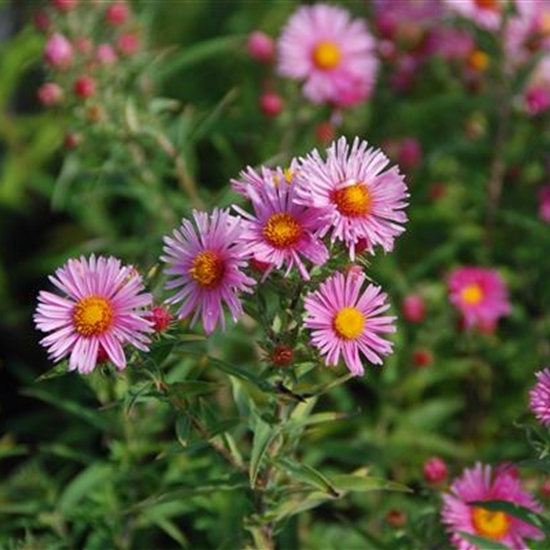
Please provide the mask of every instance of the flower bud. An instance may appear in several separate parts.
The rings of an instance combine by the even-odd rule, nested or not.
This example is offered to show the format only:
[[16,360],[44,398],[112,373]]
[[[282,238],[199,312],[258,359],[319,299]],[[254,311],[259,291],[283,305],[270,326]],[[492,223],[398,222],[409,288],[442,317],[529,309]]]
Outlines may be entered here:
[[64,94],[62,89],[57,83],[49,82],[44,84],[39,88],[38,92],[38,96],[39,100],[44,106],[49,107],[54,106],[59,104],[63,99]]
[[425,304],[423,299],[420,295],[412,294],[407,296],[406,296],[402,304],[402,311],[404,318],[408,321],[415,323],[419,323],[424,319],[425,315]]
[[120,26],[127,22],[130,15],[130,11],[129,7],[126,2],[120,1],[116,1],[107,7],[105,12],[105,16],[106,22],[110,25],[114,27]]
[[105,65],[112,65],[117,62],[118,58],[113,48],[110,44],[101,44],[97,47],[96,54],[96,59],[100,64]]
[[446,463],[438,457],[433,457],[425,462],[423,468],[423,473],[425,481],[428,483],[436,485],[443,483],[447,479],[448,471]]
[[267,116],[271,117],[275,117],[279,115],[283,108],[283,102],[281,97],[277,93],[273,92],[265,92],[260,98],[260,111]]
[[274,348],[271,356],[271,360],[274,365],[281,367],[285,367],[291,364],[293,360],[293,350],[288,346],[284,344],[277,344]]
[[116,47],[118,51],[121,55],[128,56],[133,55],[138,52],[141,46],[140,42],[140,38],[137,32],[125,32],[117,37],[116,42]]
[[413,364],[418,367],[425,367],[430,365],[433,361],[433,356],[432,352],[428,349],[424,348],[420,348],[413,351],[412,358]]
[[49,17],[47,13],[41,10],[37,10],[32,14],[32,19],[34,27],[40,32],[46,32],[50,28],[51,22]]
[[78,148],[81,142],[81,138],[80,134],[74,132],[70,132],[65,136],[63,144],[65,148],[70,150]]
[[85,99],[90,97],[94,95],[96,91],[96,81],[91,77],[87,75],[83,75],[77,79],[74,83],[73,88],[74,93],[78,98]]
[[274,62],[275,58],[275,44],[272,38],[264,32],[257,30],[250,34],[247,41],[247,51],[250,57],[261,63],[270,64]]
[[53,67],[63,69],[67,68],[71,65],[73,57],[73,49],[71,44],[61,33],[54,33],[48,40],[45,47],[44,54],[47,63]]
[[422,152],[420,144],[415,138],[406,138],[402,140],[399,148],[398,159],[399,166],[405,170],[411,170],[417,167],[422,159]]
[[150,309],[147,319],[153,323],[153,328],[155,332],[159,333],[163,332],[167,329],[169,325],[172,320],[172,315],[162,306],[155,306]]
[[406,523],[408,519],[406,513],[400,510],[396,509],[392,509],[387,512],[385,519],[388,525],[396,528],[403,527]]
[[550,91],[543,87],[532,87],[525,93],[524,98],[527,112],[531,115],[536,115],[547,110],[550,106]]

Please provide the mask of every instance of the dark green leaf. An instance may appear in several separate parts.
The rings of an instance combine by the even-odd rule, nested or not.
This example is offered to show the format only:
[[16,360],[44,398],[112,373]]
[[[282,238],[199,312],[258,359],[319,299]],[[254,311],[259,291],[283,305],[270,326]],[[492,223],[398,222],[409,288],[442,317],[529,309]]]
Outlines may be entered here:
[[263,421],[260,417],[256,416],[254,424],[254,434],[251,454],[249,468],[249,477],[251,487],[255,487],[256,481],[261,463],[272,442],[278,435],[279,431]]
[[305,483],[328,493],[334,497],[338,497],[339,493],[334,487],[331,481],[323,474],[314,468],[306,464],[300,463],[290,458],[283,457],[280,457],[270,460],[275,466],[289,474],[294,479]]

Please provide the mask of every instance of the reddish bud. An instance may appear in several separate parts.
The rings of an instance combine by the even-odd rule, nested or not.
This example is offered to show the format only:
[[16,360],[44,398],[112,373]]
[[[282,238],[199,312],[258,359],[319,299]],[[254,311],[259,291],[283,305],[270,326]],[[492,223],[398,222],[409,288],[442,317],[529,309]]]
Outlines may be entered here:
[[108,6],[105,12],[105,18],[108,24],[115,27],[120,26],[128,21],[130,15],[130,11],[129,7],[126,2],[118,1]]
[[75,49],[80,53],[84,55],[90,55],[93,49],[93,44],[91,39],[87,37],[79,37],[74,42]]
[[398,156],[398,164],[405,170],[411,170],[417,167],[422,159],[422,152],[420,144],[415,138],[406,138],[401,141]]
[[540,493],[542,497],[546,498],[550,498],[550,479],[546,479],[543,483],[540,488]]
[[54,33],[48,40],[45,47],[44,54],[46,62],[53,67],[63,69],[67,68],[71,65],[73,56],[73,49],[71,44],[61,33]]
[[78,0],[50,0],[50,4],[57,10],[61,12],[67,12],[72,10],[78,5]]
[[413,351],[412,358],[413,364],[418,367],[425,367],[430,365],[433,361],[433,355],[430,350],[424,348],[420,348]]
[[96,81],[91,77],[87,75],[83,75],[75,81],[73,86],[73,90],[76,96],[83,99],[88,98],[94,95],[96,91]]
[[156,332],[160,333],[165,331],[168,327],[173,318],[171,314],[162,306],[153,306],[150,310],[146,318],[153,323],[153,328]]
[[260,108],[263,114],[270,117],[275,117],[279,115],[283,108],[283,102],[281,97],[277,93],[273,92],[265,92],[260,99]]
[[75,149],[80,145],[81,141],[81,137],[78,133],[70,132],[65,136],[64,141],[64,147],[68,149]]
[[402,311],[404,318],[408,321],[415,323],[421,322],[425,316],[425,304],[423,299],[420,295],[413,294],[406,296],[402,304]]
[[364,272],[362,267],[358,265],[350,265],[347,270],[348,277],[349,276],[355,277],[359,276],[363,276]]
[[273,266],[268,262],[264,262],[259,260],[254,257],[250,260],[250,264],[252,268],[256,271],[260,273],[264,273]]
[[477,327],[479,332],[483,334],[491,334],[495,333],[498,325],[498,321],[494,319],[490,319],[486,320],[480,320]]
[[116,47],[118,51],[121,55],[128,56],[133,55],[138,52],[141,46],[139,34],[135,32],[127,32],[118,36],[116,40]]
[[400,510],[396,509],[392,509],[387,512],[385,519],[388,525],[396,528],[403,527],[406,523],[408,519],[406,513]]
[[100,364],[104,364],[108,362],[109,361],[109,357],[106,351],[102,345],[99,345],[97,355],[97,363]]
[[333,125],[330,121],[325,121],[318,124],[315,128],[315,134],[316,140],[322,144],[327,144],[333,140],[335,135],[335,129]]
[[57,83],[49,82],[44,84],[39,88],[38,93],[38,97],[40,102],[45,106],[49,107],[54,106],[59,104],[63,99],[64,94],[62,89]]
[[271,360],[274,365],[281,367],[285,367],[291,364],[293,360],[293,350],[289,346],[282,344],[277,344],[274,348],[271,356]]
[[33,24],[36,29],[41,32],[46,32],[50,27],[51,22],[49,17],[43,10],[37,10],[33,13],[32,18]]
[[445,187],[442,183],[438,182],[432,185],[429,191],[429,198],[432,200],[436,201],[440,199],[444,196],[445,192]]
[[364,252],[365,250],[369,249],[369,243],[368,239],[364,238],[359,238],[357,242],[355,244],[355,250],[356,254],[360,254]]
[[261,31],[254,31],[249,36],[247,42],[247,51],[249,56],[253,59],[260,62],[260,63],[269,64],[273,63],[275,59],[275,41],[268,35]]
[[425,481],[428,483],[436,485],[442,483],[447,479],[448,471],[446,463],[438,457],[433,457],[425,462],[423,468],[423,473]]

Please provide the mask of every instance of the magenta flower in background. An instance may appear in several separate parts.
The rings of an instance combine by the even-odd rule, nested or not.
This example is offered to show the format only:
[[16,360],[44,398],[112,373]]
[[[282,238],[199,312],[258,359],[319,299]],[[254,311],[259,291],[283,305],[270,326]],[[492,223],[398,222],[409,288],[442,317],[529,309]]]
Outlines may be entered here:
[[[280,75],[305,82],[303,89],[304,96],[315,103],[327,102],[342,106],[348,106],[364,100],[370,95],[375,83],[378,63],[375,54],[375,43],[363,20],[351,18],[349,12],[339,7],[321,4],[310,6],[301,6],[291,17],[282,31],[278,44],[279,58],[278,68]],[[349,93],[353,87],[353,98]]]
[[449,10],[455,12],[463,17],[471,20],[482,28],[493,31],[498,30],[501,23],[502,13],[508,0],[443,0]]
[[550,184],[547,184],[540,189],[538,194],[539,202],[539,217],[547,223],[550,223]]
[[450,275],[448,280],[449,298],[452,304],[458,308],[463,316],[466,328],[476,325],[485,326],[493,326],[499,318],[508,314],[511,308],[508,298],[508,292],[504,282],[497,270],[470,266],[455,269]]
[[53,67],[62,69],[66,69],[71,65],[73,57],[73,48],[69,40],[59,33],[54,33],[48,40],[45,46],[44,55],[46,62]]
[[438,457],[433,457],[424,462],[423,468],[423,475],[426,482],[432,484],[438,484],[442,483],[447,479],[448,473],[448,469],[445,461]]
[[241,271],[247,264],[248,251],[240,239],[242,228],[242,220],[230,215],[227,211],[216,209],[210,215],[204,212],[193,211],[194,223],[186,219],[182,220],[181,226],[173,231],[173,237],[165,236],[164,256],[160,259],[168,264],[165,273],[173,278],[166,285],[166,289],[178,289],[175,295],[170,298],[167,303],[181,303],[177,317],[182,320],[194,312],[190,326],[193,326],[201,315],[204,331],[209,334],[213,332],[218,322],[225,328],[223,304],[227,304],[234,322],[242,313],[242,306],[238,296],[240,292],[251,292],[251,287],[256,282]]
[[[304,258],[316,265],[323,265],[328,259],[329,255],[326,246],[315,234],[319,227],[318,214],[316,210],[295,203],[296,186],[288,181],[281,170],[276,171],[263,171],[268,177],[262,181],[262,188],[256,188],[255,184],[249,184],[246,194],[250,199],[254,213],[250,214],[237,206],[233,207],[244,217],[241,239],[246,245],[249,252],[257,261],[270,264],[272,268],[280,268],[286,263],[286,277],[295,264],[304,280],[309,280],[309,274],[303,262]],[[272,270],[267,269],[265,276]]]
[[349,248],[352,261],[355,257],[356,247],[360,240],[367,243],[366,249],[373,254],[374,246],[381,245],[385,251],[392,251],[395,238],[404,231],[403,225],[408,219],[403,211],[407,204],[406,200],[408,195],[403,176],[396,166],[386,169],[389,160],[380,150],[369,147],[367,142],[355,138],[351,149],[344,136],[331,145],[327,151],[327,157],[324,161],[316,149],[303,160],[296,176],[296,184],[298,188],[298,200],[304,205],[318,209],[325,225],[321,232],[321,237],[331,230],[331,241],[339,240],[344,241]]
[[132,266],[121,266],[121,261],[115,258],[96,257],[92,254],[89,258],[71,259],[49,279],[62,294],[40,291],[38,298],[39,303],[34,318],[37,329],[49,333],[40,343],[48,349],[49,355],[53,360],[58,361],[69,355],[69,370],[77,370],[82,373],[94,371],[99,355],[107,356],[118,369],[124,369],[127,361],[122,347],[128,343],[143,351],[148,351],[149,334],[153,330],[147,318],[147,309],[153,300],[150,294],[142,292],[144,288],[141,277]]
[[311,343],[325,359],[327,366],[337,366],[341,356],[350,372],[357,376],[363,375],[364,371],[361,355],[374,364],[382,364],[382,356],[391,354],[393,344],[382,338],[381,334],[395,332],[395,317],[380,315],[390,307],[386,302],[387,296],[380,288],[370,283],[362,293],[361,290],[366,279],[363,274],[352,273],[345,276],[341,273],[336,273],[321,284],[318,290],[309,293],[304,300],[306,315],[303,325],[312,331]]
[[475,501],[502,500],[517,504],[536,512],[543,510],[530,494],[523,490],[520,480],[511,475],[505,470],[493,472],[490,466],[477,463],[473,468],[465,470],[462,475],[452,483],[449,493],[443,495],[444,504],[441,513],[442,520],[451,534],[451,542],[460,550],[480,550],[475,546],[459,535],[460,531],[496,541],[515,550],[523,550],[527,548],[523,538],[540,539],[544,537],[542,531],[501,511],[491,511],[468,503]]
[[536,115],[549,109],[550,107],[550,53],[543,56],[537,63],[529,77],[524,93],[525,106],[528,113],[532,115]]
[[537,382],[530,392],[530,400],[529,404],[532,411],[541,424],[546,426],[550,426],[550,368],[547,368],[534,374],[537,378]]

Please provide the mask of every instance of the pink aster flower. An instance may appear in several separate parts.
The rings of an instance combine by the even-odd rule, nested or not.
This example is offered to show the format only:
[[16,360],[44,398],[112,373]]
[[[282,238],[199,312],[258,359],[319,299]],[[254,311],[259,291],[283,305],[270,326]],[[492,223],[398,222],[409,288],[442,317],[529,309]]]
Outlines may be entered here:
[[386,302],[387,295],[381,291],[380,287],[370,284],[361,292],[364,283],[366,279],[364,275],[355,273],[345,276],[341,273],[336,273],[321,284],[318,290],[308,294],[304,301],[306,315],[304,326],[312,331],[311,344],[317,348],[329,366],[336,366],[341,356],[350,372],[356,376],[363,375],[364,369],[360,355],[364,355],[371,364],[382,364],[382,357],[392,353],[392,343],[382,338],[381,334],[395,332],[395,317],[380,315],[390,307]]
[[48,349],[51,358],[58,361],[69,355],[69,370],[77,370],[82,373],[88,373],[94,370],[100,356],[107,356],[118,369],[124,369],[127,361],[122,347],[128,343],[143,351],[148,351],[148,333],[152,332],[151,323],[146,319],[147,309],[152,300],[150,293],[142,293],[144,288],[141,277],[132,266],[121,266],[121,262],[115,258],[96,257],[92,254],[89,258],[71,259],[49,279],[61,291],[62,295],[41,291],[38,297],[39,302],[34,318],[37,329],[49,333],[40,343]]
[[459,309],[464,318],[465,326],[469,328],[475,325],[486,326],[494,325],[500,317],[507,315],[511,310],[507,289],[497,270],[477,267],[462,267],[456,269],[450,274],[448,282],[449,296],[450,302]]
[[341,106],[341,100],[349,105],[351,99],[349,93],[350,86],[361,91],[360,95],[353,98],[353,102],[361,101],[370,95],[376,79],[377,63],[375,56],[375,42],[363,21],[358,19],[352,20],[346,10],[339,7],[321,4],[310,6],[301,6],[291,17],[284,28],[279,41],[279,73],[284,76],[305,82],[303,90],[304,96],[315,103],[330,102]]
[[258,261],[269,264],[275,268],[281,268],[284,263],[287,267],[285,277],[295,264],[303,278],[309,281],[309,275],[302,258],[308,259],[316,265],[322,265],[329,259],[328,251],[325,245],[315,234],[319,227],[317,211],[296,203],[296,186],[285,179],[281,171],[277,172],[263,172],[268,176],[262,183],[262,187],[257,188],[255,184],[249,184],[246,194],[250,199],[254,214],[249,214],[237,206],[234,207],[245,219],[241,236],[241,240],[246,244],[251,255]]
[[506,6],[506,0],[443,0],[449,9],[466,18],[471,20],[480,27],[493,31],[498,29],[501,23],[502,18],[502,14]]
[[304,159],[297,174],[297,181],[299,201],[305,205],[319,209],[326,226],[321,235],[331,231],[331,241],[339,240],[344,241],[349,248],[352,261],[355,257],[356,248],[359,241],[367,243],[366,249],[373,254],[373,246],[381,245],[385,251],[392,251],[394,239],[404,231],[402,224],[406,222],[407,218],[403,210],[407,205],[406,199],[408,195],[404,179],[396,166],[385,169],[390,160],[379,150],[369,147],[367,142],[355,138],[351,149],[344,136],[328,148],[326,161],[315,150]]
[[537,382],[530,392],[530,408],[540,422],[546,426],[550,426],[550,367],[536,373]]
[[478,548],[459,535],[460,531],[496,541],[515,550],[525,550],[526,546],[523,538],[542,539],[544,535],[540,530],[502,511],[491,511],[469,503],[475,501],[502,500],[517,504],[536,512],[542,511],[540,506],[531,495],[523,490],[520,480],[505,471],[497,471],[493,473],[490,466],[477,463],[474,468],[466,469],[461,476],[452,483],[449,493],[443,495],[444,504],[441,512],[442,520],[451,534],[451,542],[460,550],[478,550]]
[[265,186],[269,184],[276,186],[283,182],[290,184],[297,173],[299,168],[297,159],[292,159],[288,168],[283,169],[279,167],[272,168],[261,166],[258,171],[249,166],[239,174],[239,179],[231,179],[232,189],[248,198],[248,190],[251,188],[261,193]]
[[195,226],[187,219],[182,220],[181,226],[173,231],[173,237],[165,236],[164,256],[160,259],[169,264],[164,273],[175,277],[167,283],[166,289],[179,289],[167,302],[174,303],[182,302],[178,312],[178,318],[182,319],[194,312],[191,324],[193,327],[200,315],[206,333],[212,333],[218,322],[225,328],[223,304],[227,305],[235,322],[242,313],[242,306],[238,296],[239,292],[251,292],[251,286],[256,282],[241,271],[247,264],[246,258],[249,254],[240,239],[243,221],[223,210],[215,209],[211,215],[204,212],[193,211]]

